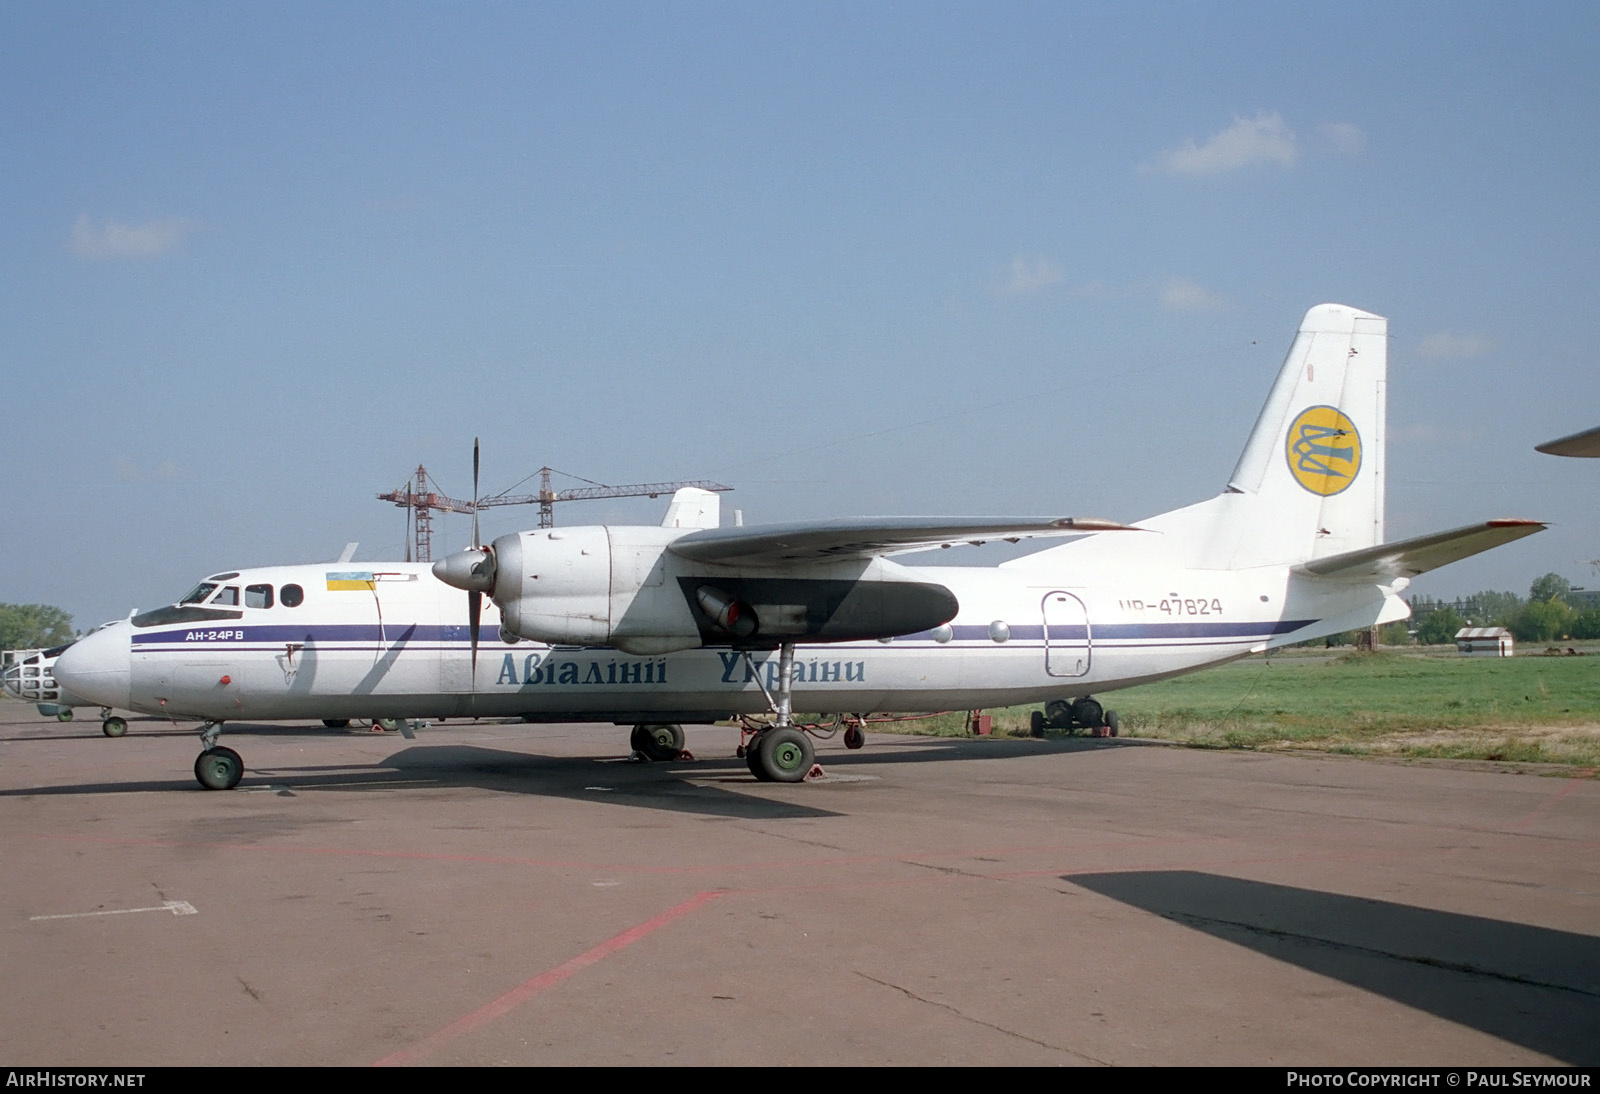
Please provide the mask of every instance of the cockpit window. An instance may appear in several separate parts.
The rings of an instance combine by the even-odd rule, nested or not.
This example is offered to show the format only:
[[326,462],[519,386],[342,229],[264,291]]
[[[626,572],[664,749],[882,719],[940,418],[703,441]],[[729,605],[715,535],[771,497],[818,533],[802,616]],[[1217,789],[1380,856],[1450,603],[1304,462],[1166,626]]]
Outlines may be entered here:
[[207,599],[218,587],[215,583],[203,582],[179,601],[180,604],[200,603]]
[[245,606],[251,608],[270,608],[273,604],[273,587],[269,584],[246,586],[245,595]]
[[298,584],[286,584],[280,588],[280,603],[286,607],[297,607],[303,602],[304,596],[303,589]]
[[161,625],[198,622],[213,622],[243,618],[243,611],[220,609],[190,604],[164,607],[133,616],[131,622],[135,628],[146,628]]
[[217,583],[237,578],[240,576],[238,572],[229,572],[210,576],[207,580]]
[[239,605],[239,588],[235,586],[226,586],[209,602],[215,606],[225,606],[231,607]]

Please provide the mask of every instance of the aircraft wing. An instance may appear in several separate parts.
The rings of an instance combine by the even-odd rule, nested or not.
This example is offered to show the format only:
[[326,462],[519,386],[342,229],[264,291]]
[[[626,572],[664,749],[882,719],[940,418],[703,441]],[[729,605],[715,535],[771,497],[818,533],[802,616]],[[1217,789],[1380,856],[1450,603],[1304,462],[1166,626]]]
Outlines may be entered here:
[[1600,457],[1600,428],[1595,428],[1534,446],[1538,452],[1562,456],[1594,458]]
[[963,544],[978,544],[996,539],[1013,540],[1131,529],[1126,525],[1098,518],[984,518],[902,517],[898,518],[858,518],[817,522],[699,530],[672,541],[669,551],[699,562],[755,564],[805,563],[839,559],[859,559]]
[[1543,530],[1547,524],[1538,521],[1515,519],[1498,519],[1437,533],[1320,558],[1294,567],[1294,572],[1311,576],[1384,581],[1399,577],[1411,577]]

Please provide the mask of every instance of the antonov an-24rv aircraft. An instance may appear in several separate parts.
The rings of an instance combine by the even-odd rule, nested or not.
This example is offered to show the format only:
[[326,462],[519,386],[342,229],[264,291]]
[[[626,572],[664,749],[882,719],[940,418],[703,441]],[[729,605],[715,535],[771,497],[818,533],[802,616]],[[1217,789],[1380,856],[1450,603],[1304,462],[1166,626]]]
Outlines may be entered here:
[[[1539,521],[1499,520],[1384,544],[1386,319],[1348,307],[1324,304],[1309,310],[1223,493],[1129,527],[1103,520],[895,518],[719,528],[715,494],[679,492],[663,526],[574,527],[509,534],[433,564],[302,565],[215,573],[179,602],[96,630],[59,655],[54,676],[74,694],[109,707],[204,720],[196,777],[210,789],[236,786],[244,768],[238,754],[215,743],[224,721],[246,719],[510,716],[634,724],[633,746],[663,759],[682,747],[682,724],[771,712],[776,717],[749,742],[746,760],[758,780],[800,781],[813,765],[813,745],[790,711],[856,715],[1044,703],[1051,722],[1067,726],[1110,722],[1091,694],[1174,676],[1298,641],[1406,618],[1400,594],[1415,575],[1543,529]],[[991,568],[903,565],[889,556],[964,543],[1054,536],[1076,537]]]

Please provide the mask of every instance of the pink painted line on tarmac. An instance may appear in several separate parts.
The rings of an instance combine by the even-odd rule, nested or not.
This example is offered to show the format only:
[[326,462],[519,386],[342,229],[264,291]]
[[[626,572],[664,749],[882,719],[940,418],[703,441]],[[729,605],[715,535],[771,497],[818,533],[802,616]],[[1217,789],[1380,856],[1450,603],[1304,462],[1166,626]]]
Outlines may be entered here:
[[1575,777],[1568,779],[1565,786],[1550,796],[1523,817],[1512,823],[1511,828],[1524,828],[1530,826],[1564,798],[1576,791],[1583,781],[1594,776],[1596,769],[1588,768],[1578,771]]
[[398,1066],[416,1063],[450,1042],[480,1028],[519,1006],[535,996],[609,956],[646,937],[660,928],[690,913],[723,895],[722,891],[704,891],[650,919],[623,932],[560,965],[529,980],[482,1007],[462,1017],[419,1043],[378,1060],[373,1066]]

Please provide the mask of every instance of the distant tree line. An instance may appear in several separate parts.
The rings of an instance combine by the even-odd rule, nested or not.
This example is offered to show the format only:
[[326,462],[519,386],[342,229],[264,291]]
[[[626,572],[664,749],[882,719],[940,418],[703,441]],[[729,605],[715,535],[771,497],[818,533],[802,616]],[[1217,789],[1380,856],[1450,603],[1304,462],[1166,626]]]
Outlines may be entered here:
[[70,642],[74,636],[71,616],[57,607],[39,604],[20,605],[0,603],[0,650],[35,648],[47,648]]
[[1600,639],[1600,607],[1575,608],[1568,602],[1574,589],[1569,581],[1554,573],[1548,573],[1533,581],[1527,599],[1510,592],[1486,591],[1448,601],[1418,596],[1408,600],[1413,613],[1409,625],[1415,632],[1416,641],[1423,644],[1450,644],[1461,627],[1506,627],[1519,642],[1545,643],[1571,639]]

